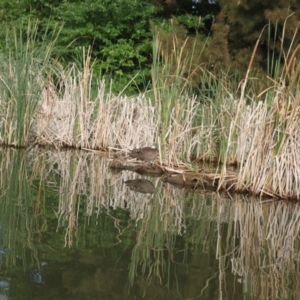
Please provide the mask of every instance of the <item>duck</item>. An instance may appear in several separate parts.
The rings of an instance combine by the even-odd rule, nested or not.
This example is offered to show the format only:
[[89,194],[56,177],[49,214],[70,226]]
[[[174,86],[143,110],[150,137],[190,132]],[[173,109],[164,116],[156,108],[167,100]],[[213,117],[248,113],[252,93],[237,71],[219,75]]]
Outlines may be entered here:
[[145,147],[134,149],[129,152],[129,156],[138,160],[149,162],[150,162],[156,159],[159,155],[159,151],[156,146],[155,144],[153,147]]
[[134,179],[132,180],[128,180],[124,182],[126,186],[127,186],[131,189],[130,190],[141,193],[148,194],[148,193],[153,194],[155,191],[155,187],[151,181],[143,179]]

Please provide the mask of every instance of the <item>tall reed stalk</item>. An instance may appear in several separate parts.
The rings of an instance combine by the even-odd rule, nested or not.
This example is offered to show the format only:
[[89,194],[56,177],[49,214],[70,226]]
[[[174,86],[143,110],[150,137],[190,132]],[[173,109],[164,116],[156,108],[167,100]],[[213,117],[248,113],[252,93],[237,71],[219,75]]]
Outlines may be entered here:
[[[254,97],[249,105],[243,110],[241,120],[239,124],[239,135],[241,142],[238,147],[241,154],[240,159],[241,165],[238,178],[237,188],[243,190],[247,189],[256,194],[262,193],[285,198],[292,197],[299,199],[300,195],[300,184],[299,180],[300,170],[298,145],[299,143],[299,113],[300,93],[299,89],[300,79],[300,64],[297,58],[300,54],[300,47],[291,44],[287,51],[283,48],[284,33],[283,33],[280,57],[284,58],[279,71],[279,61],[271,62],[270,65],[275,66],[277,78],[270,79],[270,87],[261,94],[260,97],[264,96],[264,102],[259,101]],[[294,38],[299,30],[296,28]]]
[[[2,116],[0,126],[0,140],[2,144],[13,145],[19,147],[23,147],[28,145],[30,138],[30,132],[34,119],[34,117],[42,91],[44,87],[44,81],[50,66],[50,59],[51,51],[59,30],[53,34],[53,43],[42,43],[37,41],[38,23],[33,24],[30,21],[25,32],[22,31],[23,25],[21,29],[15,28],[7,29],[6,38],[6,47],[0,51],[0,107]],[[46,30],[45,35],[50,34]]]
[[[196,158],[202,145],[199,142],[199,134],[207,129],[211,124],[203,123],[202,116],[206,118],[207,114],[203,114],[200,101],[193,92],[192,79],[197,73],[200,76],[205,76],[205,72],[199,64],[200,57],[195,57],[196,42],[191,46],[187,37],[181,45],[174,33],[171,40],[172,41],[164,50],[160,41],[164,38],[160,36],[160,32],[156,32],[153,42],[152,88],[152,96],[150,92],[150,96],[157,111],[158,118],[157,131],[157,139],[160,145],[162,155],[166,156],[166,161],[170,164],[174,163],[178,165],[183,161],[190,161],[192,157]],[[187,47],[191,48],[188,52]]]

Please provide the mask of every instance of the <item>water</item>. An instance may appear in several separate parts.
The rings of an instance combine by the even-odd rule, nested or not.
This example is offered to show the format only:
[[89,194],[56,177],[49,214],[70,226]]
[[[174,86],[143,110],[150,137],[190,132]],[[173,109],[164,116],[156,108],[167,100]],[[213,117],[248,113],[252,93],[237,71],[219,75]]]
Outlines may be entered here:
[[[297,299],[300,291],[299,254],[299,205],[291,203],[254,199],[243,196],[220,194],[202,191],[191,193],[162,182],[159,178],[149,178],[127,171],[116,173],[109,171],[110,160],[97,155],[83,152],[36,150],[32,151],[2,150],[0,154],[1,173],[0,178],[0,299],[191,299]],[[125,185],[123,181],[141,178],[151,181],[151,193]]]

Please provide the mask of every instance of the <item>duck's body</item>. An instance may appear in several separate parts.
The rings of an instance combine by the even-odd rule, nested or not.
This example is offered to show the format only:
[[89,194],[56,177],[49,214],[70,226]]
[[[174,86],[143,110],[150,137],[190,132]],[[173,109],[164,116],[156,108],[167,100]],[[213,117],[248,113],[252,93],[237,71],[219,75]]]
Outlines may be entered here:
[[130,156],[139,160],[150,162],[154,160],[159,156],[159,152],[157,148],[147,147],[142,147],[144,148],[139,148],[131,150],[129,154],[129,156]]
[[125,181],[125,185],[129,187],[132,190],[136,192],[147,194],[147,193],[151,193],[151,194],[155,192],[155,187],[151,181],[143,179],[135,179],[133,180],[129,180]]

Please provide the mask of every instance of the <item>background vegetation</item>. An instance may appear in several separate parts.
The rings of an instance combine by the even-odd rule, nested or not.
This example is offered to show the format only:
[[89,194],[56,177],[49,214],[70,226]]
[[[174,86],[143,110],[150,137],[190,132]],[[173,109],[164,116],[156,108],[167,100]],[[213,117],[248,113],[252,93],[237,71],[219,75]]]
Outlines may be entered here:
[[[127,92],[132,92],[145,89],[149,85],[152,59],[152,50],[151,43],[155,24],[161,32],[162,52],[165,56],[174,48],[169,46],[172,41],[171,32],[176,36],[179,48],[188,37],[190,46],[185,47],[185,52],[190,53],[192,45],[197,45],[193,51],[195,65],[204,65],[215,73],[230,69],[232,73],[243,73],[247,68],[254,45],[265,25],[271,24],[271,28],[263,32],[253,66],[257,69],[258,74],[267,74],[274,75],[275,66],[270,65],[270,56],[279,55],[281,45],[279,38],[285,26],[285,42],[287,46],[291,43],[300,15],[300,2],[295,0],[255,1],[245,0],[237,2],[226,0],[213,1],[205,0],[200,1],[164,0],[118,0],[114,1],[102,0],[94,0],[84,1],[80,0],[66,1],[33,0],[15,1],[3,0],[0,4],[0,49],[5,47],[5,36],[8,25],[12,24],[26,30],[24,19],[39,20],[39,39],[41,43],[47,42],[47,36],[52,39],[51,34],[58,26],[64,25],[52,55],[64,64],[78,60],[82,52],[82,47],[92,46],[92,58],[97,60],[94,70],[101,78],[105,78],[109,81],[113,78],[115,91],[120,91],[134,78]],[[192,79],[192,86],[204,88],[201,84],[201,74],[197,73]],[[299,43],[300,36],[297,36],[295,46]]]

